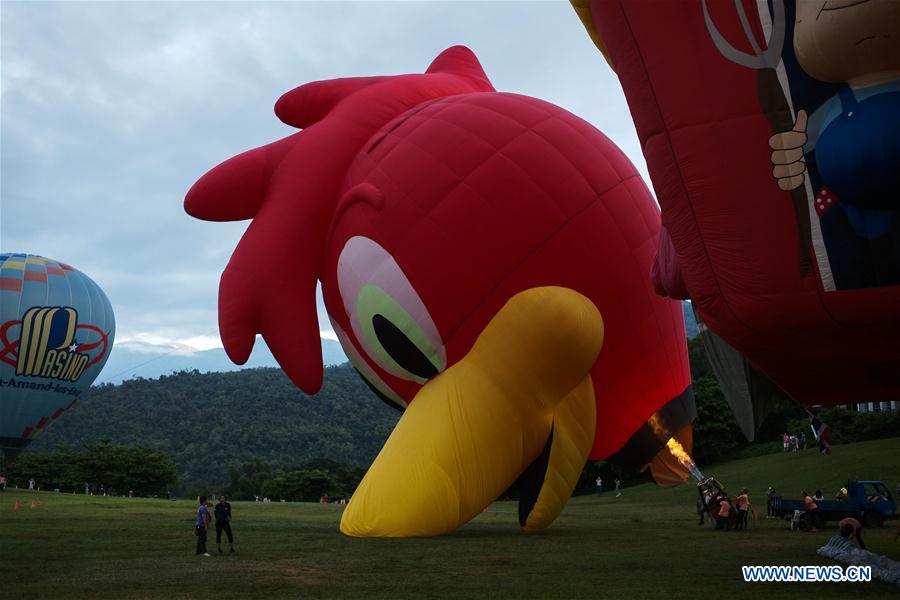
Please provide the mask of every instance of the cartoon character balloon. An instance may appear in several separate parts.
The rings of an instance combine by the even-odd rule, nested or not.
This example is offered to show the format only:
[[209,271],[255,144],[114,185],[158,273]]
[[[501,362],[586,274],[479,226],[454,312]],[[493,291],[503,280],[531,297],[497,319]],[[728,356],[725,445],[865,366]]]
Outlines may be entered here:
[[221,278],[219,309],[221,337],[232,360],[245,362],[259,331],[294,383],[312,394],[322,383],[322,366],[315,303],[316,280],[321,279],[326,307],[346,354],[376,394],[405,413],[343,513],[341,531],[356,536],[434,535],[449,532],[467,522],[517,480],[520,488],[520,525],[531,531],[548,526],[563,509],[587,458],[615,457],[650,467],[661,482],[680,482],[687,474],[662,448],[676,434],[688,446],[694,410],[680,304],[654,295],[648,276],[659,228],[658,212],[650,194],[626,157],[598,130],[557,106],[526,96],[495,92],[473,53],[457,46],[439,55],[424,74],[321,81],[299,87],[277,101],[277,116],[304,131],[226,161],[202,177],[185,197],[188,213],[209,220],[253,219]]
[[115,324],[112,308],[104,292],[88,277],[67,264],[36,255],[0,254],[0,394],[0,446],[8,458],[13,458],[37,435],[74,405],[102,370],[113,344]]
[[705,323],[792,397],[808,405],[900,399],[900,34],[900,4],[894,0],[751,1],[717,2],[702,0],[674,3],[573,0],[574,6],[622,82],[634,118],[675,256],[663,257],[668,240],[661,239],[660,285],[673,297],[689,294]]

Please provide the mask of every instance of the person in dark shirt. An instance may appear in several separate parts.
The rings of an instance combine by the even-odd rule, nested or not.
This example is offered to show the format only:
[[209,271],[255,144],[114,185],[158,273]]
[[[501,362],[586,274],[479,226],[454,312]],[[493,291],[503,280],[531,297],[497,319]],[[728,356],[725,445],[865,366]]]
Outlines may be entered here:
[[777,492],[775,488],[769,485],[766,492],[767,500],[767,518],[773,517],[777,516],[775,512],[775,497],[777,496]]
[[221,538],[223,530],[226,533],[231,553],[235,552],[233,545],[233,536],[230,524],[232,516],[230,503],[227,503],[225,495],[219,495],[219,501],[215,507],[216,531],[216,541],[219,553],[222,553]]

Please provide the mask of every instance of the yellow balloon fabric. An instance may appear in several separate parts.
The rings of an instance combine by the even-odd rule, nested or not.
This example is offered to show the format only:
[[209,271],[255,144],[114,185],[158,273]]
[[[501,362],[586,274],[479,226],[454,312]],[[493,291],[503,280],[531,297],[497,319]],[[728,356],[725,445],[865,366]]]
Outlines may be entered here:
[[594,438],[595,405],[589,371],[596,361],[603,343],[603,320],[591,300],[569,288],[540,286],[514,295],[487,325],[466,357],[426,384],[415,397],[361,483],[342,517],[341,532],[353,536],[403,537],[440,535],[455,530],[478,514],[517,478],[543,451],[553,430],[550,459],[545,482],[525,529],[539,529],[551,523],[568,499]]
[[554,414],[554,428],[549,459],[542,486],[536,502],[528,515],[524,528],[527,532],[534,532],[548,527],[561,512],[573,492],[589,454],[595,436],[596,408],[593,383],[589,375],[560,403]]
[[594,23],[591,7],[592,0],[570,0],[570,2],[586,30],[591,39],[611,68],[615,70],[613,63],[603,40]]

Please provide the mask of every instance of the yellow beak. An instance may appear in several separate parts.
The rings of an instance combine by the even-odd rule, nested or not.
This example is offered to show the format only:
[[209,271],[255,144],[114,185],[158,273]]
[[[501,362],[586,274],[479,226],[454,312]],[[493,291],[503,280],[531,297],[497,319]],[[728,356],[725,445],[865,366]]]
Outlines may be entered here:
[[592,301],[572,290],[556,286],[528,289],[514,296],[489,323],[467,355],[424,386],[412,401],[361,483],[341,519],[341,531],[347,535],[388,537],[440,535],[454,530],[476,516],[527,470],[532,485],[523,515],[520,504],[520,521],[527,530],[541,529],[554,520],[570,495],[593,442],[596,410],[589,371],[597,360],[603,341],[603,321]]

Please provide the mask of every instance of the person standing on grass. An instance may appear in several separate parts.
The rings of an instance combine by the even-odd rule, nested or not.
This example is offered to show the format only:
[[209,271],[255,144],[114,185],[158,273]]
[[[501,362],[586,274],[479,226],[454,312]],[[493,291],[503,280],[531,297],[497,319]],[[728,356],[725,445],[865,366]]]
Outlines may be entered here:
[[621,490],[621,482],[619,478],[615,478],[615,488],[616,496],[614,496],[618,498],[622,495]]
[[601,477],[599,475],[596,480],[596,486],[597,494],[598,496],[602,496],[602,486],[603,482]]
[[716,521],[716,529],[721,530],[727,530],[729,517],[731,510],[731,504],[727,496],[721,495]]
[[813,532],[817,531],[820,526],[818,508],[817,504],[805,490],[801,492],[804,499],[804,507],[808,517],[808,521],[811,527],[810,531]]
[[230,523],[232,516],[230,503],[227,503],[225,495],[220,495],[218,504],[215,507],[216,531],[216,541],[219,553],[222,553],[221,538],[223,530],[226,533],[231,553],[235,552],[233,545],[233,536]]
[[748,528],[748,520],[747,520],[750,504],[749,502],[748,489],[743,487],[740,494],[734,499],[738,509],[738,515],[737,530],[743,530]]
[[210,514],[206,504],[206,497],[201,495],[198,499],[199,506],[198,506],[196,526],[197,544],[196,555],[210,556],[206,547],[208,526],[210,521]]
[[777,493],[774,487],[770,486],[766,490],[767,502],[767,518],[775,516],[774,499]]

